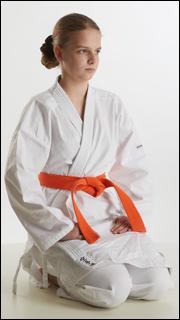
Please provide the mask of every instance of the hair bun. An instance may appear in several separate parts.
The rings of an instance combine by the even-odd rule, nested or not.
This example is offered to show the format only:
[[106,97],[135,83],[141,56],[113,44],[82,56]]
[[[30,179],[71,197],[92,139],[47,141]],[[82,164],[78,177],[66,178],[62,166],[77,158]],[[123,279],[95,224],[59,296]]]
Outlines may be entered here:
[[40,48],[41,52],[47,56],[49,57],[53,57],[54,56],[53,49],[53,43],[52,45],[53,38],[51,34],[50,36],[48,36],[45,40],[45,41],[41,47]]
[[45,43],[49,43],[47,44],[52,43],[53,39],[52,35],[50,35],[45,39]]
[[59,65],[59,63],[56,59],[55,54],[54,56],[53,45],[53,36],[51,35],[46,38],[44,43],[43,44],[40,48],[40,50],[42,53],[41,63],[47,68],[50,69],[55,67]]

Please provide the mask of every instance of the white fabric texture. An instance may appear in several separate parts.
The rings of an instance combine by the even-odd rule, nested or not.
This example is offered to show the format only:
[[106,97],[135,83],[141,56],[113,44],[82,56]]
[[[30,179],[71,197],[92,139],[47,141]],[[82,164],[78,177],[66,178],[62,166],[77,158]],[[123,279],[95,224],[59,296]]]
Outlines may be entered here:
[[96,306],[109,308],[118,306],[120,304],[126,301],[127,298],[149,300],[159,300],[166,294],[167,290],[173,288],[174,286],[167,269],[163,267],[149,268],[141,269],[133,266],[129,269],[125,264],[112,264],[112,265],[104,266],[99,270],[95,270],[84,278],[71,290],[70,289],[67,295],[67,290],[61,287],[57,291],[57,295],[68,298],[81,301]]
[[[123,303],[128,298],[134,299],[155,300],[162,298],[168,289],[175,288],[168,268],[164,267],[156,267],[142,268],[129,264],[116,263],[107,257],[102,258],[97,264],[92,254],[90,255],[85,251],[77,249],[74,250],[73,241],[66,241],[62,250],[62,245],[56,245],[56,248],[50,249],[48,255],[48,273],[57,276],[57,281],[60,288],[56,290],[58,296],[73,300],[81,301],[98,307],[111,308]],[[37,265],[42,266],[38,250],[35,246],[31,251],[34,259],[37,263]]]
[[[158,253],[148,234],[148,219],[151,215],[152,205],[152,197],[144,148],[135,128],[132,120],[119,97],[114,93],[88,85],[84,117],[83,121],[69,98],[60,85],[57,78],[53,86],[49,89],[37,95],[31,99],[25,108],[13,136],[8,156],[5,177],[7,192],[12,208],[29,235],[22,261],[24,269],[35,277],[33,251],[36,247],[43,262],[43,286],[48,287],[46,267],[49,255],[53,256],[54,273],[58,276],[60,269],[65,268],[61,275],[66,278],[66,286],[73,286],[73,278],[76,274],[79,278],[87,273],[86,261],[91,257],[92,265],[87,267],[97,267],[103,263],[103,257],[107,257],[110,263],[122,264],[127,263],[140,268],[155,267],[169,267],[164,256]],[[96,198],[82,191],[76,192],[75,197],[78,207],[92,228],[100,235],[100,239],[90,246],[86,241],[60,241],[74,226],[74,222],[77,222],[72,203],[70,191],[41,187],[37,176],[42,171],[55,174],[75,176],[96,176],[105,173],[106,177],[118,185],[130,196],[137,208],[147,228],[147,233],[129,232],[122,234],[112,234],[111,229],[114,218],[126,214],[113,187],[107,188],[100,196]],[[64,267],[60,258],[62,250],[71,256],[71,260],[75,258],[75,263],[85,265],[84,269],[77,267],[77,274],[69,269],[69,275],[67,263]]]

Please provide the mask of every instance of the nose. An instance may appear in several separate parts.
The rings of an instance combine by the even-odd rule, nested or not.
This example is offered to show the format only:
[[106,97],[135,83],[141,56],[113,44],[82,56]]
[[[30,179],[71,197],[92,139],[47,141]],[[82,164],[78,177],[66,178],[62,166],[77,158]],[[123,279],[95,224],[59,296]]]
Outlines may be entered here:
[[92,52],[90,52],[88,58],[88,63],[90,64],[94,64],[96,62],[97,58],[97,54]]

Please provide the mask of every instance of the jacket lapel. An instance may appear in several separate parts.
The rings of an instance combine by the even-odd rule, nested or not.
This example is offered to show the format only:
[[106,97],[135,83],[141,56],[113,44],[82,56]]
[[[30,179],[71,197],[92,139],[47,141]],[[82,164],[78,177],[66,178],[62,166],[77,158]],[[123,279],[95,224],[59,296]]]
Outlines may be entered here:
[[87,161],[91,152],[91,147],[93,135],[94,115],[94,108],[93,93],[93,89],[89,85],[86,100],[83,125],[82,132],[82,138],[80,147],[75,159],[69,171],[68,175],[77,176],[83,176]]
[[93,88],[88,85],[84,114],[84,120],[83,122],[78,112],[68,96],[63,89],[59,84],[58,79],[52,89],[52,92],[57,104],[58,104],[62,111],[66,116],[79,133],[81,142],[80,143],[80,147],[76,155],[73,163],[69,170],[68,175],[77,176],[83,176],[86,164],[88,160],[89,155],[91,151],[91,146],[93,134],[94,116],[94,109]]

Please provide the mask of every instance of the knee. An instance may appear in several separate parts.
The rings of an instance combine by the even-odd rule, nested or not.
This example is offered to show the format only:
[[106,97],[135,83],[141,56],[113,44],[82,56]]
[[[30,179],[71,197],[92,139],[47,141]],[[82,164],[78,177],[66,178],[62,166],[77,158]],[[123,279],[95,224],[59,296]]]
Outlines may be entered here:
[[105,308],[113,308],[125,302],[128,297],[132,287],[132,282],[130,278],[131,277],[124,277],[126,278],[117,279],[116,283],[110,283],[109,288],[110,289],[93,288],[94,294],[96,298],[95,300],[96,302],[96,306],[102,307]]
[[158,300],[162,298],[167,292],[170,289],[174,287],[173,282],[169,273],[167,269],[164,269],[161,275],[159,273],[159,278],[155,277],[154,281],[151,281],[153,282],[149,284],[149,287],[146,294],[143,298],[143,299],[148,300]]
[[115,307],[124,302],[127,298],[132,287],[132,282],[130,277],[120,277],[116,277],[116,281],[113,281],[107,277],[108,278],[104,278],[104,281],[102,286],[98,285],[98,287],[92,284],[83,284],[79,285],[71,292],[75,296],[80,300],[84,302],[92,305],[97,307],[106,308],[111,308]]
[[88,285],[84,285],[78,288],[76,292],[76,296],[78,295],[81,299],[81,301],[83,301],[89,304],[93,305],[97,307],[108,308],[113,308],[123,303],[127,298],[132,287],[132,283],[128,280],[127,279],[126,283],[119,283],[119,285],[112,285],[112,287],[108,289],[101,288]]
[[100,307],[107,308],[112,308],[124,302],[127,298],[131,290],[132,286],[132,281],[126,268],[122,265],[111,265],[113,266],[103,268],[102,270],[96,271],[94,272],[78,283],[78,287],[76,287],[76,295],[83,301],[89,304]]
[[132,288],[132,282],[131,278],[129,274],[125,268],[119,266],[119,274],[117,271],[114,277],[114,275],[108,278],[106,278],[106,289],[103,294],[103,290],[102,288],[102,293],[100,296],[100,300],[101,307],[109,308],[113,308],[125,302],[128,297],[130,292]]
[[106,302],[105,308],[113,308],[125,302],[129,295],[132,288],[132,282],[129,276],[124,279],[121,279],[121,281],[117,281],[117,283],[116,284],[112,284],[112,287],[110,291],[109,298]]

